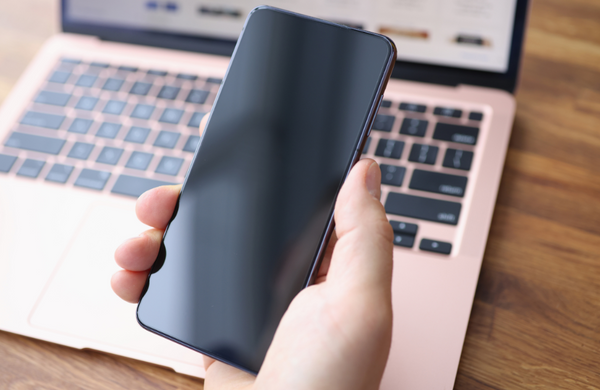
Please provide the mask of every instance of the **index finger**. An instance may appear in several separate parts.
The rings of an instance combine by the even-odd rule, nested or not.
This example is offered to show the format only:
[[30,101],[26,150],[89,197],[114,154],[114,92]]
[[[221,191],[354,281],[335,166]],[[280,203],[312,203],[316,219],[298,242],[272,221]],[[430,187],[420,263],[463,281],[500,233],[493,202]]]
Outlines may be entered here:
[[164,230],[173,214],[179,195],[181,189],[181,185],[169,185],[154,188],[143,193],[138,199],[136,203],[136,213],[138,218],[141,222],[154,228]]

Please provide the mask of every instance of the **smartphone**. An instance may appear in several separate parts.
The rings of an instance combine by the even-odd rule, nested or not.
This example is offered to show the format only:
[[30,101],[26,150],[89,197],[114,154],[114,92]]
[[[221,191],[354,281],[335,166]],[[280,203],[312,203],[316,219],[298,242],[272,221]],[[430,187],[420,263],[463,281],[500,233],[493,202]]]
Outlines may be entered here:
[[359,159],[396,59],[396,50],[392,41],[384,36],[262,5],[253,10],[248,17],[186,178],[175,210],[164,235],[160,251],[145,285],[137,310],[138,321],[142,327],[218,360],[255,374],[259,371],[280,320],[294,297],[313,281],[333,228],[333,213],[337,194],[351,168]]

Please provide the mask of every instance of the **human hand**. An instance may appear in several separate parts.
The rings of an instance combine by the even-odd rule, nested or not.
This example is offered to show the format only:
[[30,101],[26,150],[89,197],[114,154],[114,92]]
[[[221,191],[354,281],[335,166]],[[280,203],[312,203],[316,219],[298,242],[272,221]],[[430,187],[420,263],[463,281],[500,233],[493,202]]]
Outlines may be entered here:
[[[374,161],[366,159],[356,164],[343,186],[337,200],[335,212],[336,234],[332,238],[315,284],[303,290],[295,297],[280,323],[260,371],[256,377],[220,362],[205,357],[205,389],[212,389],[378,389],[388,356],[391,341],[392,321],[391,291],[393,234],[380,201],[380,169]],[[137,302],[149,271],[157,255],[164,230],[172,214],[181,186],[165,186],[148,191],[137,200],[136,211],[139,219],[154,228],[122,244],[115,253],[116,262],[125,269],[114,274],[111,282],[114,291],[126,301]]]

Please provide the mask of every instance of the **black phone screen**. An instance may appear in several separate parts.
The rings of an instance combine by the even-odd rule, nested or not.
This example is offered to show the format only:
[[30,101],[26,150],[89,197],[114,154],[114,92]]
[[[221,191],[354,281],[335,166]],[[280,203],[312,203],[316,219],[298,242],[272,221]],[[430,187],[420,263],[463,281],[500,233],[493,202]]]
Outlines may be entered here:
[[337,194],[360,150],[395,58],[395,50],[391,41],[377,35],[266,7],[260,7],[251,13],[240,39],[183,188],[177,208],[164,236],[161,251],[149,277],[137,311],[138,320],[145,328],[213,357],[254,373],[258,372],[280,320],[293,298],[308,283],[307,279],[325,244]]

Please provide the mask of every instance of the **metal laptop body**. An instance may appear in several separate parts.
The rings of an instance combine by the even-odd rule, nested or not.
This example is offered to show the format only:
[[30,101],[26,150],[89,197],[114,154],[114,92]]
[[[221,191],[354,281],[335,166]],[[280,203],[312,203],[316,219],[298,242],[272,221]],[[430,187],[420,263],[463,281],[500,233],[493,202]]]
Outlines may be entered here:
[[[135,321],[135,306],[120,301],[109,288],[110,275],[118,269],[113,260],[114,249],[124,240],[147,228],[136,220],[134,212],[135,197],[116,192],[121,176],[136,176],[159,182],[181,182],[192,156],[187,143],[193,134],[194,113],[207,111],[219,85],[213,81],[224,75],[235,42],[228,40],[76,22],[63,19],[63,32],[49,40],[22,76],[0,110],[0,154],[16,157],[6,172],[0,172],[0,329],[78,348],[91,348],[167,366],[185,374],[204,377],[201,355],[142,330]],[[518,0],[508,70],[503,74],[399,61],[380,110],[382,121],[375,125],[364,154],[383,164],[382,199],[396,232],[393,296],[395,317],[392,349],[381,389],[413,389],[452,388],[456,374],[500,180],[515,109],[512,93],[516,85],[528,2]],[[105,107],[88,118],[95,123],[86,134],[70,130],[76,118],[87,118],[77,106],[86,90],[73,81],[91,69],[96,63],[98,99]],[[139,104],[153,106],[148,142],[144,144],[126,141],[131,129],[143,123],[133,114]],[[64,139],[63,150],[54,154],[22,146],[36,137]],[[39,102],[41,90],[71,95],[63,107],[49,106]],[[136,152],[155,155],[145,172],[133,171],[126,163]],[[27,112],[51,114],[66,117],[53,129],[36,125],[36,116]],[[87,160],[74,159],[68,155],[77,142],[97,145]],[[56,164],[76,167],[63,184],[50,179]],[[117,166],[102,162],[104,147],[125,150]],[[160,165],[164,157],[184,160],[176,175],[168,175]],[[93,188],[95,178],[86,176],[83,170],[111,172],[100,191]],[[182,134],[172,147],[156,148],[163,131]],[[62,84],[47,81],[62,65],[71,73],[72,81]],[[119,122],[123,127],[113,138],[100,136],[104,122]],[[155,98],[169,85],[178,86],[181,100]],[[459,178],[459,184],[441,182],[434,188],[416,179],[433,174],[434,180]],[[117,92],[102,88],[116,74],[124,80],[123,89]],[[153,84],[147,95],[130,96],[135,83]],[[121,114],[109,113],[109,101],[128,100]],[[208,92],[204,103],[186,101],[194,89]],[[182,112],[178,123],[168,123],[165,112]],[[456,128],[479,128],[476,135],[457,132]],[[116,66],[138,68],[137,72],[123,73]],[[168,72],[165,77],[148,72],[157,69]],[[421,214],[437,207],[443,207],[431,216]],[[43,161],[43,167],[37,167],[27,160]],[[60,65],[64,59],[82,61]],[[426,202],[407,209],[406,204]],[[198,79],[185,78],[178,75],[192,75]]]

